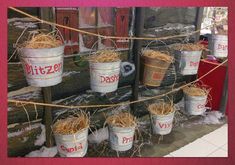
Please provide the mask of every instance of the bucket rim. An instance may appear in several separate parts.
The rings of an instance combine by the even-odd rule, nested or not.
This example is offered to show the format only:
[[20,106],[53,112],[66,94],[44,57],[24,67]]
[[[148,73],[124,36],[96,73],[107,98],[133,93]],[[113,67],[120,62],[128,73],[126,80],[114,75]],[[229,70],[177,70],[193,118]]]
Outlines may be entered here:
[[217,36],[224,37],[228,37],[228,35],[218,34],[212,34],[212,36]]
[[52,131],[55,136],[56,135],[65,136],[69,136],[77,134],[86,130],[88,130],[89,127],[86,127],[72,134],[64,134],[58,133],[54,133],[53,128]]
[[193,96],[189,95],[183,91],[184,95],[188,96],[186,97],[199,98],[199,97],[204,98],[205,97],[206,98],[209,96],[207,95],[197,96]]
[[108,127],[112,128],[125,129],[132,129],[132,128],[136,129],[137,124],[133,125],[135,126],[127,127],[123,127],[113,126],[109,124],[108,123]]
[[20,48],[20,51],[25,50],[51,50],[60,48],[64,48],[65,46],[65,44],[61,44],[63,45],[51,48],[36,48],[38,49],[34,48],[24,48],[26,47]]
[[89,63],[96,64],[109,64],[121,62],[123,60],[119,59],[121,60],[110,62],[100,62],[90,61],[89,59]]
[[141,55],[141,59],[142,58],[150,60],[155,60],[162,61],[169,64],[173,63],[175,59],[173,56],[169,55],[168,56],[172,57],[171,62],[166,61],[161,59],[157,59],[151,58],[147,56]]
[[176,50],[174,49],[175,52],[186,52],[190,53],[191,52],[195,52],[202,53],[203,50],[192,50],[194,51],[190,50],[192,51],[188,50]]
[[159,115],[151,113],[149,110],[149,112],[152,116],[156,116],[163,117],[169,116],[175,113],[176,111],[175,107],[174,110],[174,111],[170,113],[165,115],[163,114],[164,115]]

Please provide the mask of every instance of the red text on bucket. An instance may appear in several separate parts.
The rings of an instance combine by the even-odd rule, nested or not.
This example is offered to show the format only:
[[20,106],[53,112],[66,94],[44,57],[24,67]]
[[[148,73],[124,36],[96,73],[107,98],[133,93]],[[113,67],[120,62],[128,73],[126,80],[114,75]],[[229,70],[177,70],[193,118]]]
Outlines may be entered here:
[[200,110],[205,108],[205,104],[199,104],[198,106],[197,104],[197,109]]
[[119,74],[114,74],[116,75],[106,76],[100,76],[100,82],[103,83],[113,83],[119,80]]
[[156,122],[156,125],[163,129],[171,128],[172,127],[172,123],[164,123]]
[[133,141],[133,136],[129,137],[124,137],[122,138],[122,142],[123,144],[130,143]]
[[152,77],[153,80],[157,80],[161,79],[161,75],[157,72],[153,72]]
[[68,148],[63,145],[60,146],[61,150],[69,153],[74,152],[76,152],[82,149],[83,148],[82,143],[78,143],[80,144],[73,146],[75,147],[70,147]]
[[196,62],[190,61],[190,67],[197,67],[199,64],[199,62]]
[[52,65],[42,66],[37,65],[33,65],[26,63],[25,64],[25,68],[26,74],[37,75],[47,75],[52,74],[57,72],[61,72],[62,68],[62,62]]
[[228,49],[228,45],[226,45],[218,44],[218,45],[217,49],[220,50],[227,50]]

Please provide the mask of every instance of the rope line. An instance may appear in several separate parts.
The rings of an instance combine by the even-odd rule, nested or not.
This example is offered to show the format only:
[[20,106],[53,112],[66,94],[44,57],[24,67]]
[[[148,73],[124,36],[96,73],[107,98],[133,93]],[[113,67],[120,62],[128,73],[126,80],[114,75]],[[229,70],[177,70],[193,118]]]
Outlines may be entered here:
[[27,104],[43,106],[53,107],[62,108],[72,109],[87,108],[93,108],[110,107],[115,107],[124,105],[128,105],[132,104],[146,101],[159,98],[166,96],[170,94],[186,87],[190,85],[199,81],[214,71],[223,65],[228,61],[228,59],[226,60],[215,67],[205,74],[203,75],[199,78],[191,82],[181,86],[163,94],[158,95],[134,101],[127,102],[123,102],[114,104],[105,104],[89,105],[71,106],[64,105],[58,104],[54,104],[44,103],[28,101],[16,100],[8,99],[8,103],[14,103],[19,104],[19,103],[23,104]]
[[9,7],[10,9],[15,11],[21,14],[31,18],[33,19],[49,25],[55,26],[67,29],[78,32],[80,33],[94,36],[106,39],[115,39],[132,40],[163,40],[170,39],[174,38],[183,37],[189,36],[195,34],[199,32],[203,29],[205,29],[209,27],[213,27],[213,25],[209,25],[203,28],[197,30],[190,33],[185,34],[175,35],[163,37],[156,37],[158,38],[152,37],[131,37],[113,36],[107,36],[90,32],[83,30],[66,26],[53,22],[48,21],[44,20],[20,10],[13,7]]

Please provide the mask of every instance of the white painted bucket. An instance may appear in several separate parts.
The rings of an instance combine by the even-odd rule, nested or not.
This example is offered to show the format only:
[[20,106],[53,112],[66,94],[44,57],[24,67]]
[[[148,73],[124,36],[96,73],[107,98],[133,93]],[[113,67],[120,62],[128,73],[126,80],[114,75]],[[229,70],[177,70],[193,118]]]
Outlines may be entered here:
[[120,68],[121,61],[117,61],[117,62],[97,63],[99,62],[89,62],[90,70],[90,82],[92,91],[103,93],[113,92],[113,91],[117,90],[119,80]]
[[173,123],[174,115],[175,111],[171,113],[166,115],[159,115],[151,114],[152,120],[153,132],[154,134],[165,135],[170,133],[172,129],[173,125]]
[[74,134],[69,135],[55,134],[54,134],[57,147],[57,149],[61,157],[81,157],[85,156],[86,152],[87,152],[88,144],[87,137],[88,139],[88,128],[85,129],[80,131]]
[[185,75],[193,75],[197,74],[199,66],[201,56],[202,52],[203,51],[183,51],[175,50],[177,69],[180,74]]
[[126,128],[120,127],[115,127],[109,126],[109,142],[112,149],[118,151],[126,151],[132,148],[133,144],[134,137],[135,127],[130,127]]
[[218,58],[223,58],[228,56],[228,36],[226,35],[218,35],[214,34],[210,37],[209,42],[209,47],[212,51],[212,55],[213,55]]
[[62,81],[63,65],[64,46],[59,46],[61,47],[52,48],[38,49],[22,48],[20,51],[20,57],[23,67],[26,78],[27,81],[29,85],[37,87],[44,87],[56,85]]
[[190,115],[199,115],[203,114],[206,110],[206,107],[205,106],[207,102],[207,96],[190,96],[186,94],[184,94],[185,110],[185,112],[189,114]]

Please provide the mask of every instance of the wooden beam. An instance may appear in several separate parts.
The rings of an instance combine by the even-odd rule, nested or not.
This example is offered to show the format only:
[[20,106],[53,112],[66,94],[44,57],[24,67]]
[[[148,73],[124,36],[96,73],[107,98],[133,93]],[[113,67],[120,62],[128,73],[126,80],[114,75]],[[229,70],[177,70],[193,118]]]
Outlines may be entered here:
[[226,112],[228,97],[228,67],[226,70],[226,75],[224,83],[223,88],[222,98],[220,102],[220,112],[224,114]]
[[[135,66],[135,78],[134,82],[132,86],[132,101],[138,100],[139,85],[140,73],[140,54],[142,46],[142,41],[140,40],[136,40],[134,41],[133,50],[133,54]],[[144,21],[144,10],[146,10],[142,7],[137,7],[135,11],[136,16],[135,19],[135,35],[136,37],[140,37],[143,35]],[[132,109],[132,113],[133,115],[136,108],[137,104],[132,104],[131,109]]]
[[[199,30],[201,27],[203,15],[204,8],[202,7],[198,7],[197,10],[195,22],[195,30]],[[195,39],[196,42],[198,42],[200,37],[200,33],[197,33]]]
[[[48,21],[55,22],[55,15],[54,8],[52,7],[41,7],[39,13],[41,19]],[[53,27],[49,26],[51,25],[44,24],[40,24],[40,28],[43,29],[53,30]]]
[[[52,108],[50,107],[45,106],[44,109],[44,116],[43,116],[46,132],[46,147],[52,147],[54,143],[54,141],[51,127],[52,123]],[[43,87],[42,90],[43,90],[43,94],[44,102],[47,103],[52,103],[51,87]]]

